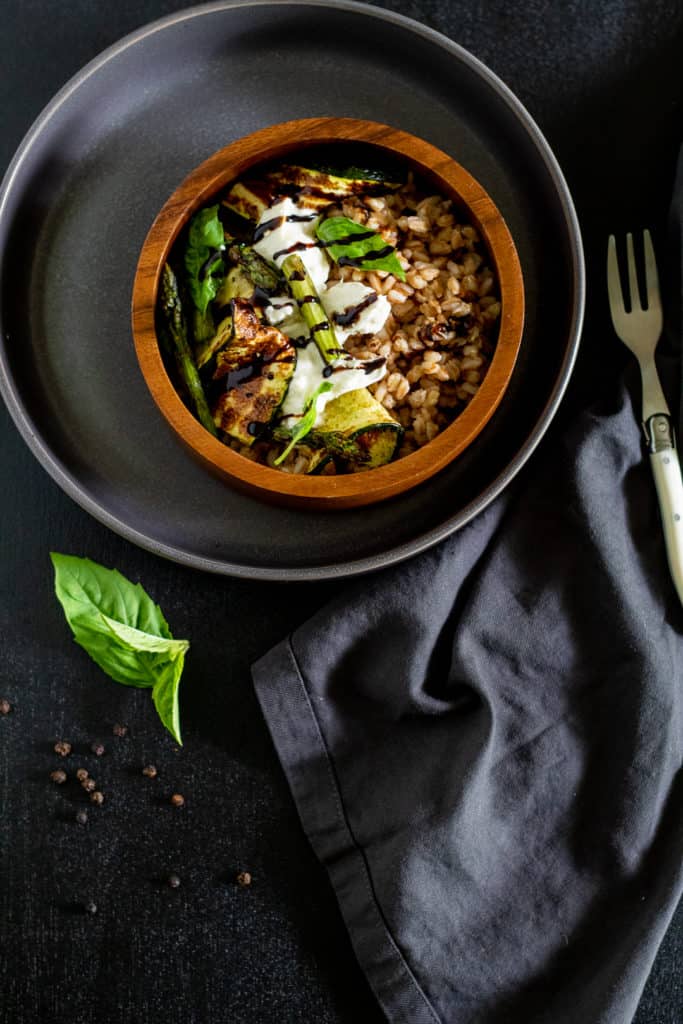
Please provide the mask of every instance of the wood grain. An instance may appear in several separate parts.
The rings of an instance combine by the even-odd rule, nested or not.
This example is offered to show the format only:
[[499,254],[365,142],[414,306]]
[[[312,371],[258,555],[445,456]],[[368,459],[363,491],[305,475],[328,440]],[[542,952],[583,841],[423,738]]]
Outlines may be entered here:
[[[521,269],[514,242],[500,212],[483,188],[465,169],[443,151],[407,132],[374,122],[345,118],[315,118],[286,122],[260,130],[219,150],[190,174],[164,204],[152,226],[142,248],[135,277],[132,304],[132,329],[138,360],[150,392],[167,421],[185,443],[208,467],[241,489],[279,503],[337,509],[370,504],[410,490],[446,466],[476,438],[498,407],[513,371],[522,340],[524,317],[524,289]],[[336,142],[363,142],[402,159],[441,192],[453,198],[481,234],[498,278],[502,307],[497,344],[493,359],[479,390],[456,420],[433,440],[415,452],[385,466],[355,474],[321,477],[294,476],[255,463],[236,453],[207,432],[184,405],[165,369],[155,330],[155,310],[161,270],[177,237],[193,213],[249,168],[267,159],[276,159],[309,146]]]

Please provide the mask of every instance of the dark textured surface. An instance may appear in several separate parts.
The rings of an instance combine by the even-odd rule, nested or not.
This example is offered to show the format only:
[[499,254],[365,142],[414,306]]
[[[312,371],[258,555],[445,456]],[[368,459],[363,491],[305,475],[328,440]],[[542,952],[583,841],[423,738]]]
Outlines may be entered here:
[[[0,450],[3,479],[3,527],[0,533],[0,632],[3,642],[2,691],[17,707],[0,721],[4,818],[2,832],[3,900],[0,913],[10,954],[3,958],[2,1024],[37,1024],[43,1020],[161,1022],[368,1022],[381,1019],[356,966],[326,882],[305,843],[252,692],[247,665],[342,587],[330,584],[278,587],[210,578],[160,561],[119,539],[72,504],[38,467],[3,411]],[[553,145],[574,194],[586,241],[590,284],[587,340],[564,416],[612,380],[626,359],[609,333],[602,283],[604,234],[646,222],[662,228],[679,141],[681,104],[681,13],[675,2],[522,3],[500,3],[410,3],[386,5],[443,30],[491,65],[526,103]],[[48,552],[51,548],[90,556],[142,581],[162,606],[175,633],[193,640],[183,692],[184,750],[177,753],[161,734],[145,694],[126,691],[105,679],[71,643],[52,594]],[[0,48],[1,163],[4,167],[31,120],[67,78],[105,46],[151,18],[182,7],[182,3],[5,1]],[[60,734],[80,744],[100,735],[109,748],[96,769],[109,799],[84,830],[67,819],[83,796],[74,782],[57,788],[47,778],[58,760],[50,746]],[[681,1012],[680,966],[683,922],[679,912],[660,951],[636,1019],[639,1024],[676,1024]],[[72,901],[92,894],[101,907],[94,918],[70,912]],[[254,874],[253,887],[240,891],[226,881],[242,866]],[[176,813],[160,799],[174,789],[186,794],[186,808]],[[108,735],[113,721],[127,721],[132,734],[124,740]],[[160,768],[154,784],[136,774],[148,759]],[[174,869],[185,883],[173,892],[158,881]],[[81,761],[95,772],[94,756],[69,758],[71,772]]]
[[[25,433],[56,476],[81,504],[132,541],[196,567],[285,581],[373,569],[441,539],[481,508],[529,454],[563,390],[576,347],[583,302],[576,227],[563,188],[558,185],[547,150],[491,78],[473,68],[472,61],[384,15],[300,4],[220,7],[167,22],[115,50],[63,97],[19,158],[5,199],[0,248],[13,254],[1,267],[3,344],[0,359],[14,386],[15,409],[29,421]],[[214,477],[183,447],[155,408],[138,368],[128,326],[134,268],[149,224],[173,187],[218,146],[266,124],[313,113],[374,118],[417,133],[456,155],[499,204],[516,241],[525,280],[525,326],[520,355],[499,409],[472,445],[438,475],[399,499],[336,515],[312,509],[286,509],[243,495]],[[335,73],[341,65],[349,81],[342,100]],[[264,66],[254,87],[253,67]]]

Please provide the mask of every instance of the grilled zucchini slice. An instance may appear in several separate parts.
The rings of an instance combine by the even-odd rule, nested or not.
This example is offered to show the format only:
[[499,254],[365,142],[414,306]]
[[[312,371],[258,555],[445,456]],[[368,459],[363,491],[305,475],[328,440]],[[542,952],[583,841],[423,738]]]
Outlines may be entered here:
[[258,178],[235,182],[228,190],[222,201],[226,207],[243,218],[257,224],[264,213],[278,199],[290,194],[299,206],[322,210],[331,204],[352,196],[374,196],[383,195],[400,187],[400,182],[378,181],[376,177],[352,177],[298,165],[284,165]]
[[295,193],[297,202],[305,206],[309,205],[316,208],[322,208],[341,199],[359,195],[370,196],[383,195],[401,186],[398,182],[379,181],[375,178],[350,176],[330,173],[327,169],[323,170],[296,164],[298,165],[284,165],[269,175],[269,179],[282,194]]
[[267,179],[253,179],[247,182],[236,181],[229,189],[222,199],[222,204],[234,213],[255,225],[272,203],[274,194],[271,185]]
[[[230,247],[229,256],[235,263],[228,273],[216,296],[216,307],[226,309],[236,297],[248,300],[254,305],[268,302],[270,293],[283,292],[285,285],[280,275],[248,245],[237,244]],[[216,353],[222,349],[231,339],[233,331],[232,309],[220,322],[213,336],[196,346],[196,361],[200,369],[208,364]]]
[[230,343],[218,351],[213,379],[221,390],[212,410],[216,426],[231,437],[250,447],[270,424],[284,400],[296,363],[296,350],[290,339],[276,328],[261,322],[250,303],[244,299],[236,298],[233,303],[232,332]]
[[360,455],[344,463],[346,469],[355,471],[375,468],[389,462],[396,455],[403,433],[403,428],[371,394],[368,390],[363,388],[343,394],[327,403],[315,431],[323,437],[327,434],[342,436],[356,444]]
[[219,324],[214,336],[207,341],[197,345],[195,354],[197,367],[201,369],[207,365],[218,351],[228,344],[232,336],[233,330],[232,314],[230,312]]

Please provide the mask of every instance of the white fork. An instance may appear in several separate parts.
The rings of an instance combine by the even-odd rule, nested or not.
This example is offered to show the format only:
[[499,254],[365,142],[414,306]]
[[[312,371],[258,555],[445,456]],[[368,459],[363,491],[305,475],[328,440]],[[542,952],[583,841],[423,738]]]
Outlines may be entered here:
[[655,256],[649,231],[645,230],[643,236],[647,306],[643,308],[640,301],[632,234],[626,236],[628,274],[630,297],[630,312],[626,312],[619,276],[615,238],[612,234],[608,239],[607,274],[610,311],[616,334],[637,358],[640,368],[642,383],[642,423],[648,447],[660,508],[670,571],[680,599],[683,604],[683,483],[669,407],[663,394],[655,363],[655,351],[662,329],[662,312]]

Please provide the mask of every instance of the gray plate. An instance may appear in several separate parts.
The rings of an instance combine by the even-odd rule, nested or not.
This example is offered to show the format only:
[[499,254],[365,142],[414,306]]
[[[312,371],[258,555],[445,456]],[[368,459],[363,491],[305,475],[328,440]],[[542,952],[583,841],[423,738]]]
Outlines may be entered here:
[[[130,35],[92,62],[54,98],[24,140],[5,178],[0,195],[0,385],[9,410],[32,451],[59,485],[84,508],[126,538],[159,554],[209,571],[265,579],[312,579],[356,574],[396,562],[424,549],[461,527],[498,495],[531,454],[555,412],[574,362],[583,310],[583,265],[578,227],[567,187],[545,140],[511,92],[477,60],[440,34],[388,11],[347,3],[218,3],[175,14]],[[527,290],[527,322],[520,359],[504,402],[483,434],[451,467],[407,496],[365,510],[336,513],[283,510],[240,495],[206,473],[170,432],[148,394],[135,359],[129,324],[130,295],[138,252],[157,210],[186,174],[215,150],[262,126],[284,120],[317,115],[345,115],[384,121],[419,135],[452,154],[483,184],[503,211],[519,249]]]

